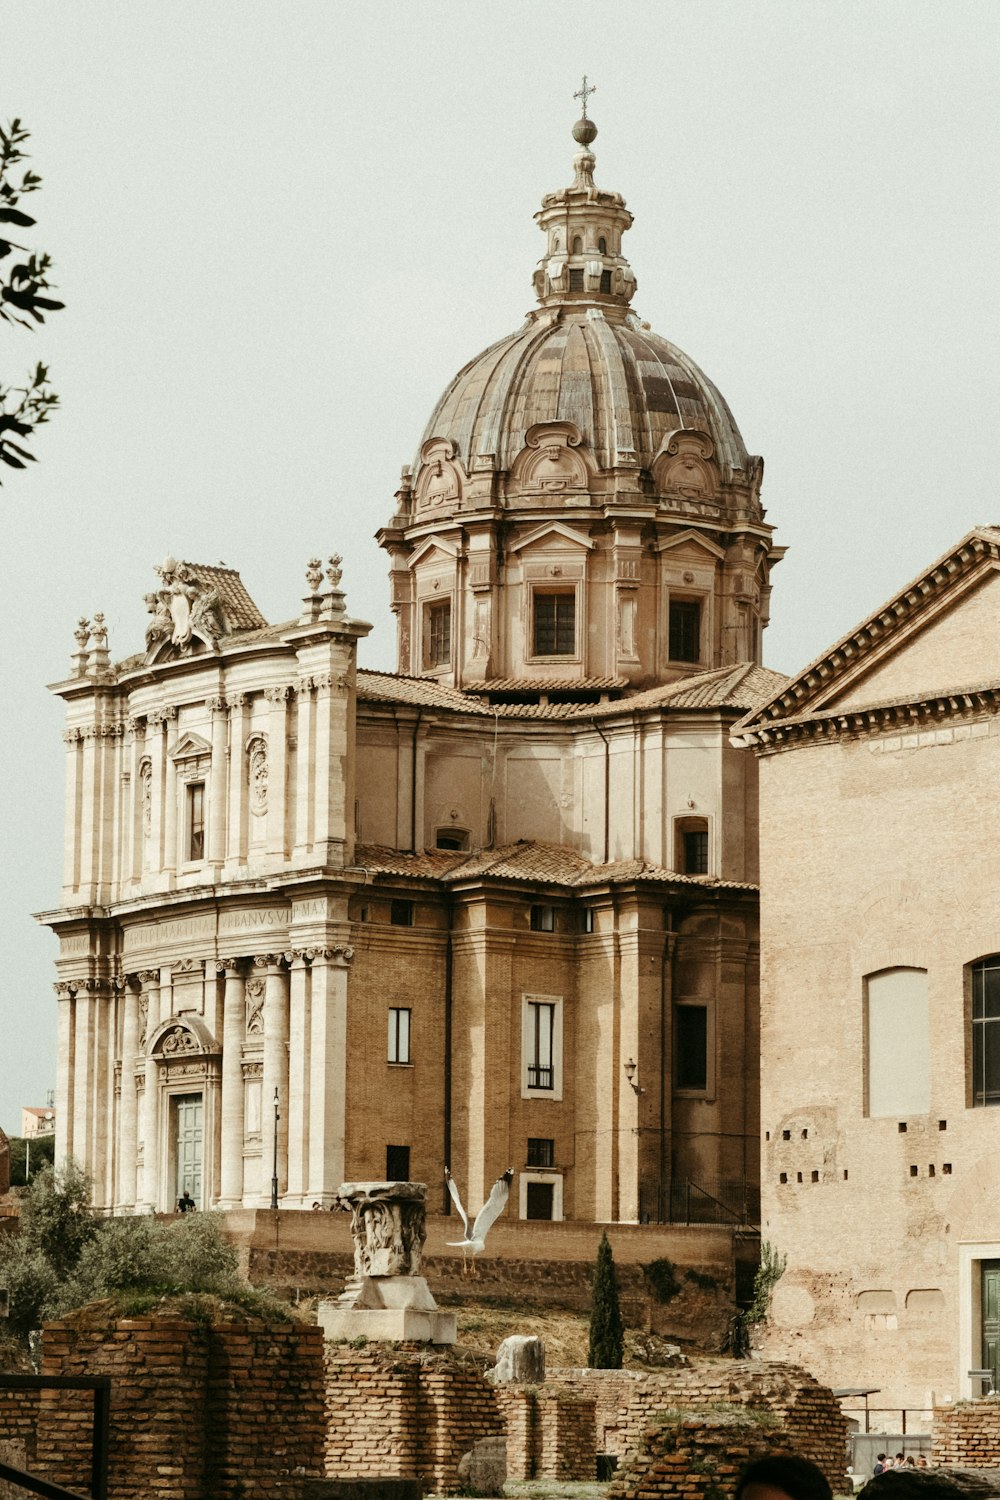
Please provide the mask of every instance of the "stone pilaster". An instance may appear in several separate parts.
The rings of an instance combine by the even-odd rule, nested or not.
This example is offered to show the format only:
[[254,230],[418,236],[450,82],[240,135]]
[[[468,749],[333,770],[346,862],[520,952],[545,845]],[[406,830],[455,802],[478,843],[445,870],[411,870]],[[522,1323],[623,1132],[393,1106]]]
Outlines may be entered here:
[[157,1064],[149,1050],[149,1041],[160,1020],[160,970],[141,971],[137,977],[142,987],[140,1011],[144,1000],[146,1009],[145,1027],[141,1035],[141,1047],[145,1054],[145,1069],[142,1130],[143,1148],[142,1201],[141,1208],[146,1211],[155,1211],[160,1208],[159,1159],[159,1090]]
[[295,859],[299,863],[313,863],[313,826],[315,759],[313,740],[315,717],[315,705],[314,690],[311,678],[302,678],[297,688],[296,745]]
[[211,765],[207,790],[208,818],[206,858],[212,869],[208,874],[213,880],[217,879],[225,858],[227,795],[227,746],[228,724],[226,700],[219,695],[208,700],[211,717]]
[[249,700],[246,693],[228,697],[229,715],[229,790],[225,866],[227,873],[234,873],[245,863],[248,837],[249,793],[245,771],[245,744],[249,723]]
[[309,1065],[310,965],[312,950],[295,949],[287,956],[290,960],[288,1130],[288,1167],[287,1206],[301,1206],[305,1195],[309,1145],[310,1113],[310,1086]]
[[75,1097],[75,1079],[73,1071],[75,1048],[75,1004],[76,984],[70,981],[59,981],[54,984],[57,1001],[57,1073],[56,1096],[56,1163],[61,1164],[74,1155],[74,1135],[73,1128]]
[[286,856],[288,832],[287,783],[288,701],[293,691],[288,685],[266,689],[266,697],[269,704],[268,721],[268,802],[266,818],[266,844],[268,855],[282,861]]
[[346,1172],[345,1162],[348,976],[354,950],[344,944],[312,951],[308,1098],[309,1106],[307,1202],[320,1201],[325,1207],[332,1203]]
[[135,1076],[136,1059],[139,1052],[140,1024],[138,977],[133,975],[129,977],[123,992],[123,1014],[120,1093],[117,1207],[126,1212],[133,1210],[137,1199],[137,1178],[138,1100]]
[[243,1205],[244,1093],[241,1063],[246,1021],[245,962],[238,958],[228,958],[217,963],[216,969],[225,976],[223,1011],[221,1089],[221,1167],[219,1208],[229,1210]]
[[268,1206],[275,1158],[275,1096],[278,1110],[276,1157],[279,1201],[287,1187],[289,978],[282,954],[256,955],[254,965],[265,973],[262,1121],[261,1197],[263,1206]]

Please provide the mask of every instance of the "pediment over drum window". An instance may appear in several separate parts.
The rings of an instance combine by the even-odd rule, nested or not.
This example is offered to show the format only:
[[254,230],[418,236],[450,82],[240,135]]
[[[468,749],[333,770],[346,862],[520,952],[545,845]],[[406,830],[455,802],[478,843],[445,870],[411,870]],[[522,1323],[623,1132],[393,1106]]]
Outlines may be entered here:
[[556,550],[565,554],[568,544],[570,549],[591,550],[595,547],[594,541],[583,533],[561,522],[553,522],[541,526],[510,544],[509,551],[515,552]]
[[463,490],[464,474],[457,460],[455,443],[449,438],[431,437],[421,447],[421,459],[414,485],[414,507],[417,512],[432,515],[441,508],[452,510],[461,504]]
[[417,547],[407,560],[407,567],[411,570],[422,564],[429,562],[438,562],[452,565],[458,557],[460,550],[458,546],[447,539],[435,535],[427,538]]
[[668,538],[657,545],[657,551],[662,554],[677,553],[685,553],[697,555],[699,552],[712,558],[721,560],[725,558],[725,550],[698,531],[689,528]]
[[713,458],[714,446],[708,433],[695,429],[678,429],[665,434],[652,466],[654,482],[658,493],[676,495],[689,500],[712,499],[718,494],[720,481],[718,468]]

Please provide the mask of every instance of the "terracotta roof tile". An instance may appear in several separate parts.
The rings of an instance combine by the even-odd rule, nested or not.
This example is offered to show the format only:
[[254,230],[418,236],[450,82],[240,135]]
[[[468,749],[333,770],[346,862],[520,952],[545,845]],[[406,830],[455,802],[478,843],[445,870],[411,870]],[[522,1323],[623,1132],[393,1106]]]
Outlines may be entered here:
[[620,676],[606,676],[576,680],[532,678],[492,679],[467,690],[473,694],[486,695],[498,692],[577,693],[618,690],[628,688],[628,679]]
[[756,885],[745,882],[721,881],[708,876],[690,876],[637,860],[595,864],[567,846],[537,841],[524,840],[494,849],[485,849],[469,854],[431,849],[414,854],[371,845],[357,845],[354,865],[376,875],[395,875],[438,880],[448,884],[487,878],[580,889],[607,883],[667,883],[695,888],[756,891]]
[[238,572],[227,567],[187,562],[182,563],[198,581],[207,586],[215,589],[219,597],[226,620],[232,632],[262,629],[268,623],[250,596]]

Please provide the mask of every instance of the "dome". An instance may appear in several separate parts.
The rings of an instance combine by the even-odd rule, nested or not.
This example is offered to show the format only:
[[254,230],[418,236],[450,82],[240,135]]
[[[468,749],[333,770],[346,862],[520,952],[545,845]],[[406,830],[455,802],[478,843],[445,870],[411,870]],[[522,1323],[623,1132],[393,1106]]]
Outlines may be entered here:
[[423,437],[449,439],[468,473],[481,455],[492,454],[497,470],[509,470],[525,445],[527,431],[537,424],[559,421],[574,422],[600,470],[614,469],[624,458],[648,471],[672,432],[695,429],[709,435],[724,484],[747,470],[748,454],[733,417],[721,393],[687,355],[631,314],[594,306],[586,309],[565,308],[560,316],[533,316],[522,329],[488,348],[467,364],[452,381],[436,406]]

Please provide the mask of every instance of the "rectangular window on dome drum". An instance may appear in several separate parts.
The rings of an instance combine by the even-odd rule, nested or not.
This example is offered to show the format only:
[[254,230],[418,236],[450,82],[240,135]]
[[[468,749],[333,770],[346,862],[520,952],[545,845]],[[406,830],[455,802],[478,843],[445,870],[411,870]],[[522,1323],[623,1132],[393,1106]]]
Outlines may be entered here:
[[697,662],[700,658],[700,629],[701,607],[697,601],[683,600],[671,600],[669,607],[669,638],[668,647],[670,661]]
[[569,272],[569,292],[582,292],[585,290],[584,283],[584,272],[582,268],[571,268]]
[[611,282],[611,272],[608,268],[601,272],[600,283],[600,292],[606,294],[610,294],[612,289]]
[[575,650],[575,631],[576,601],[575,590],[547,593],[535,592],[533,602],[534,615],[533,628],[534,655],[539,656],[572,655]]
[[428,607],[427,616],[426,659],[428,666],[446,665],[450,662],[451,650],[451,600],[445,600]]

